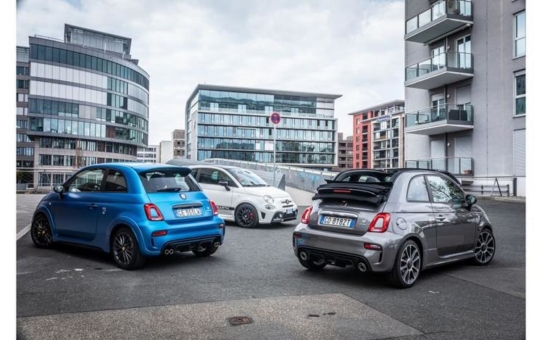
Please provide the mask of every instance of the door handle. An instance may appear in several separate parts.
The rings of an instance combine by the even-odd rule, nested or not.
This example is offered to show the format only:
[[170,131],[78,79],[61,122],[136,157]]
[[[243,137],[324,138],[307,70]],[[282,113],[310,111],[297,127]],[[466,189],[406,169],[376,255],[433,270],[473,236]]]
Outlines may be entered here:
[[99,208],[98,207],[98,205],[93,203],[91,204],[90,204],[87,206],[91,209]]

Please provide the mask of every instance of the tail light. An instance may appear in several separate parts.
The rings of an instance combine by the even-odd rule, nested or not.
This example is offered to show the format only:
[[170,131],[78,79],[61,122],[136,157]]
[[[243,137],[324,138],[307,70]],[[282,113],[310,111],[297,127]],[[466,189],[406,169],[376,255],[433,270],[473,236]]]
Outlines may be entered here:
[[167,235],[167,231],[165,230],[161,230],[163,231],[156,231],[151,234],[153,236],[151,237],[163,236]]
[[391,217],[389,213],[378,213],[373,219],[368,229],[368,232],[375,232],[382,233],[387,231],[390,221],[390,217]]
[[313,207],[311,206],[307,208],[306,208],[303,213],[301,219],[301,223],[307,224],[309,223],[309,219],[312,212]]
[[217,206],[214,202],[210,200],[210,202],[209,200],[212,210],[214,216],[218,215],[219,211]]
[[152,204],[145,204],[144,207],[145,212],[148,219],[148,220],[155,221],[159,221],[163,220],[163,217],[159,209],[156,205]]

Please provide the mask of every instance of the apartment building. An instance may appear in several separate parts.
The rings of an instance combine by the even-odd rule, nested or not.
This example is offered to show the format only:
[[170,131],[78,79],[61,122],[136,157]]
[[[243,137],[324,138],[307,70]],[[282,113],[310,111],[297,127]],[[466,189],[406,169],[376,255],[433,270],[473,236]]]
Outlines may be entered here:
[[349,136],[345,138],[343,137],[343,133],[339,131],[338,136],[338,155],[337,153],[338,161],[338,166],[332,169],[332,171],[338,172],[352,168],[353,168],[353,136]]
[[523,196],[525,191],[526,71],[525,67],[526,27],[525,0],[504,1],[454,0],[427,1],[423,0],[406,0],[405,13],[405,97],[406,119],[405,138],[406,166],[439,169],[450,171],[466,183],[481,184],[494,183],[497,179],[501,185],[511,184],[516,194]]

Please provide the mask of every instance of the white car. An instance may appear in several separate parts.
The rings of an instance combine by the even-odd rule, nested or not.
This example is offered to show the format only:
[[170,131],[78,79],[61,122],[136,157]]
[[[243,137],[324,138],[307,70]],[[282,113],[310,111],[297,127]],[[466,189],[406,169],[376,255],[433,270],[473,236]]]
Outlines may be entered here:
[[215,202],[218,207],[220,217],[228,221],[234,221],[239,227],[250,228],[264,224],[278,223],[297,219],[298,207],[289,194],[285,191],[269,185],[261,178],[249,170],[238,167],[221,165],[188,165],[192,170],[192,176],[196,179],[203,190],[211,200]]

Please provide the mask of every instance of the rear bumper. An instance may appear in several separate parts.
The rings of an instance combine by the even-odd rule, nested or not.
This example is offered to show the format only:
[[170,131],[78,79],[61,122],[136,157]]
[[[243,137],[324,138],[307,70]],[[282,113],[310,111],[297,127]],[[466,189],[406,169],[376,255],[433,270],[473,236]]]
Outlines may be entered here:
[[[361,236],[317,230],[309,228],[306,224],[299,223],[294,232],[301,237],[293,237],[293,243],[294,253],[298,258],[301,251],[305,251],[311,259],[317,260],[323,258],[330,264],[343,267],[349,265],[354,265],[363,260],[369,271],[378,272],[388,272],[392,270],[396,258],[397,250],[402,240],[401,236],[389,232],[383,233],[367,233]],[[379,250],[365,249],[365,243],[378,245],[383,249]]]
[[180,240],[172,241],[164,244],[162,248],[161,253],[166,255],[170,255],[174,253],[191,251],[201,245],[205,247],[216,246],[220,246],[223,240],[223,236],[218,234],[216,235],[211,235],[204,237],[195,238]]
[[[150,221],[138,226],[142,239],[140,243],[140,247],[141,251],[144,256],[158,256],[162,254],[165,249],[166,245],[175,246],[180,246],[179,250],[186,249],[186,245],[192,246],[192,243],[198,241],[200,242],[209,240],[223,244],[225,235],[225,224],[222,218],[215,216],[211,219],[206,221],[202,221],[191,223],[176,224],[172,225],[162,221]],[[152,236],[152,232],[166,230],[168,234],[161,236]]]

